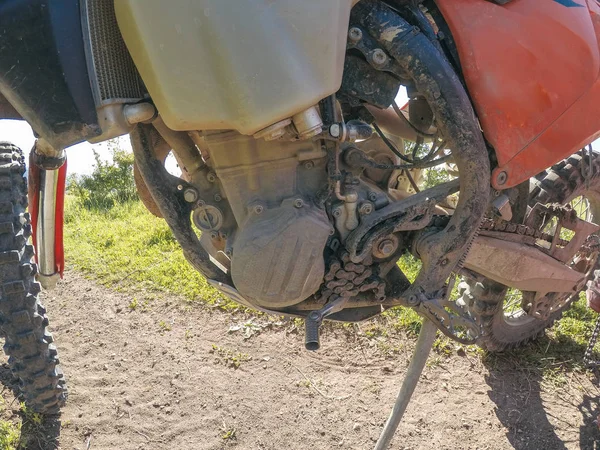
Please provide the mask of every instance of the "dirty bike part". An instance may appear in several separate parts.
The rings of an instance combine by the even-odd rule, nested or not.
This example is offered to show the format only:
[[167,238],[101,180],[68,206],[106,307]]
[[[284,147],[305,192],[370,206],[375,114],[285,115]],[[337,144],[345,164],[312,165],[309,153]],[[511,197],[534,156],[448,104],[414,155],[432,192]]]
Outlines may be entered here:
[[[202,247],[197,236],[192,228],[190,217],[192,209],[189,203],[184,200],[183,187],[193,187],[184,181],[169,174],[164,167],[161,161],[155,158],[150,139],[152,126],[139,123],[130,134],[133,151],[141,175],[161,213],[183,250],[184,255],[190,264],[204,276],[215,281],[230,284],[228,277],[212,262],[209,255]],[[182,189],[177,188],[182,185]]]
[[524,245],[520,243],[490,237],[480,236],[475,239],[464,264],[465,268],[511,288],[524,291],[541,292],[574,292],[581,288],[580,283],[585,275],[571,268],[560,261],[545,253],[541,249]]
[[39,266],[38,280],[45,289],[52,289],[63,275],[64,264],[63,226],[65,189],[67,164],[66,163],[66,151],[55,149],[42,139],[37,139],[29,157],[28,190],[30,198],[30,209],[32,232],[32,240],[36,253],[36,261]]
[[[505,307],[510,306],[507,287],[484,277],[467,278],[460,286],[461,294],[461,302],[467,305],[472,316],[478,320],[482,327],[482,334],[477,343],[482,347],[491,351],[500,351],[522,345],[536,338],[554,323],[579,295],[580,290],[585,288],[585,283],[595,279],[594,271],[597,261],[589,261],[590,270],[582,274],[583,279],[579,288],[576,292],[550,294],[545,298],[546,304],[536,304],[535,298],[530,307],[532,314],[527,314],[525,310],[505,311]],[[529,201],[530,206],[553,204],[567,205],[575,198],[584,197],[588,201],[596,218],[600,209],[600,159],[596,153],[592,162],[594,169],[592,177],[586,177],[589,171],[584,165],[584,156],[582,152],[578,152],[539,175],[533,184]],[[534,228],[536,241],[541,238],[551,246],[552,237],[541,232],[542,224],[530,224],[529,228],[516,224],[505,224],[490,231],[510,230],[524,239]],[[580,251],[585,258],[597,258],[598,250],[594,244],[585,243]],[[519,230],[528,230],[520,235]],[[536,308],[540,310],[535,318]]]
[[484,215],[488,200],[490,167],[486,148],[468,97],[451,65],[426,36],[421,33],[389,8],[373,0],[366,0],[357,4],[352,12],[351,23],[357,23],[380,44],[413,80],[418,91],[424,95],[434,113],[439,130],[451,149],[460,174],[460,198],[455,212],[446,228],[421,240],[418,251],[423,263],[421,270],[412,286],[400,295],[405,297],[439,289],[457,265],[471,242]]
[[13,374],[20,379],[20,389],[25,400],[26,405],[36,412],[50,414],[58,413],[68,396],[64,377],[58,363],[57,351],[52,336],[46,329],[48,322],[45,309],[39,301],[40,284],[34,280],[38,268],[31,262],[33,255],[33,246],[26,244],[32,232],[27,209],[27,187],[23,175],[26,169],[22,151],[13,144],[1,142],[0,149],[0,278],[2,285],[0,308],[0,329],[5,339],[4,351],[9,357],[8,361]]
[[319,337],[321,323],[325,318],[343,309],[348,300],[348,297],[339,297],[332,300],[325,306],[319,310],[310,312],[305,320],[305,348],[310,351],[317,351],[320,347],[320,335]]
[[[467,95],[452,68],[432,43],[390,9],[376,2],[368,1],[367,14],[361,14],[362,2],[357,5],[356,21],[381,49],[390,53],[394,66],[411,78],[435,113],[437,128],[447,143],[452,152],[462,178],[400,200],[391,193],[390,180],[397,180],[396,169],[401,161],[388,147],[383,151],[370,144],[383,140],[377,136],[355,146],[380,166],[373,168],[353,168],[340,159],[340,143],[329,139],[289,140],[286,133],[274,140],[257,139],[232,131],[203,130],[200,134],[206,146],[206,155],[188,143],[180,154],[193,156],[182,168],[192,167],[187,183],[168,176],[156,158],[149,140],[142,144],[140,132],[146,125],[139,125],[132,135],[136,162],[153,198],[188,256],[193,255],[202,263],[200,271],[225,293],[243,304],[280,313],[305,316],[326,306],[332,295],[351,295],[343,310],[328,317],[337,320],[361,320],[379,313],[386,307],[403,304],[413,295],[434,299],[473,238],[486,207],[489,187],[489,167],[488,154]],[[387,277],[378,277],[377,272],[412,245],[388,234],[410,232],[428,227],[437,203],[444,203],[449,195],[460,190],[460,201],[447,225],[419,235],[418,253],[423,258],[423,269],[412,287],[397,269],[388,268]],[[341,272],[323,283],[331,257],[344,248],[350,250],[350,262],[370,267],[373,277]],[[320,113],[327,126],[342,123],[333,97]],[[397,26],[409,32],[386,41],[390,29]],[[189,227],[189,215],[203,234],[199,242]],[[155,127],[168,142],[167,135],[183,133]],[[207,166],[196,170],[192,166],[203,159]],[[383,177],[372,177],[375,170],[384,173]],[[363,264],[370,256],[375,258],[373,264]],[[269,138],[278,131],[271,128]],[[289,123],[280,125],[287,130]]]
[[480,335],[480,327],[470,315],[468,310],[462,305],[449,299],[454,283],[452,282],[446,288],[441,290],[436,294],[429,297],[422,294],[413,297],[409,299],[409,304],[414,307],[423,316],[437,326],[440,331],[450,338],[460,343],[469,345],[474,344]]
[[436,337],[437,329],[436,324],[424,318],[415,349],[403,382],[392,411],[376,444],[375,450],[386,450],[389,446],[406,410],[412,396],[417,385],[426,363]]

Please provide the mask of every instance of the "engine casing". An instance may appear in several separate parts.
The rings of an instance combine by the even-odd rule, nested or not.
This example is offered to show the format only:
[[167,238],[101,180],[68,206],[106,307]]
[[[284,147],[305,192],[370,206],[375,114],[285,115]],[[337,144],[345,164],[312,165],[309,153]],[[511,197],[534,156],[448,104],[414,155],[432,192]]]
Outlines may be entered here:
[[[215,172],[224,198],[229,203],[233,220],[224,219],[222,223],[232,223],[231,229],[219,229],[220,236],[226,235],[225,253],[230,259],[229,269],[236,289],[252,303],[268,308],[280,308],[297,304],[314,294],[322,283],[325,267],[323,252],[330,234],[333,229],[325,211],[314,203],[315,194],[327,184],[326,163],[326,152],[317,144],[310,141],[266,141],[242,135],[235,132],[211,134],[205,137],[210,153],[210,163]],[[218,248],[218,242],[213,242],[214,248]]]

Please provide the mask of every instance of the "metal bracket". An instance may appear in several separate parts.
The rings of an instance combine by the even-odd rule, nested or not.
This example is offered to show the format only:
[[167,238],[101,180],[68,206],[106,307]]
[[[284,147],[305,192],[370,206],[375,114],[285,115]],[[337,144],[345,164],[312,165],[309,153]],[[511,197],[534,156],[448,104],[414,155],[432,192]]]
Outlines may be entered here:
[[423,293],[418,294],[409,300],[409,304],[413,304],[417,311],[435,324],[442,333],[454,340],[464,344],[474,344],[480,335],[480,326],[476,322],[469,314],[467,310],[457,303],[449,299],[451,293],[453,288],[454,282],[452,281],[446,288],[430,295]]

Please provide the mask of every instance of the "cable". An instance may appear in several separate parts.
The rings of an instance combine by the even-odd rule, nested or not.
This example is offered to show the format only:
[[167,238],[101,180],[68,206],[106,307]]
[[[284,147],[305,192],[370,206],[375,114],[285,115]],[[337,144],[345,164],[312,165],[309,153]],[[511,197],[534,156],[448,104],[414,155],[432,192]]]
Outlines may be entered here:
[[397,156],[402,160],[409,163],[413,163],[413,161],[409,158],[402,154],[397,148],[385,135],[376,123],[372,124],[378,134],[384,142],[396,156]]
[[366,155],[359,149],[356,147],[349,147],[346,151],[347,156],[345,161],[350,165],[368,167],[381,170],[398,170],[423,169],[433,167],[443,163],[451,159],[453,155],[448,155],[429,161],[420,162],[415,164],[401,164],[399,165],[378,163]]
[[410,173],[410,171],[409,170],[405,170],[404,172],[409,182],[412,186],[415,191],[415,193],[419,193],[420,191],[420,190],[414,179]]
[[400,119],[404,121],[418,136],[425,138],[432,138],[436,136],[433,134],[429,134],[421,131],[413,125],[410,121],[404,114],[398,106],[395,102],[392,102],[392,106],[394,110]]

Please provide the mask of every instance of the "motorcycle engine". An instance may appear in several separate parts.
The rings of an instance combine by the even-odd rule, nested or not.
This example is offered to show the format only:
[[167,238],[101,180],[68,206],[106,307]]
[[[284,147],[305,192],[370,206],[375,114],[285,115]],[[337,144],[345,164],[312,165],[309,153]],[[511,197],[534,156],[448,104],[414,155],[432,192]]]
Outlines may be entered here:
[[[310,141],[267,141],[233,132],[208,135],[205,139],[210,152],[210,161],[224,199],[228,204],[231,217],[218,220],[224,225],[210,230],[196,219],[196,225],[205,231],[211,231],[211,242],[206,247],[220,250],[227,257],[219,259],[230,271],[236,289],[249,301],[262,307],[281,308],[299,303],[317,291],[324,276],[323,250],[332,231],[332,227],[325,211],[314,203],[315,193],[327,184],[325,151]],[[216,216],[226,212],[217,206]]]
[[[214,172],[209,175],[211,182],[218,183],[220,195],[214,195],[217,201],[205,202],[193,213],[194,224],[203,231],[201,243],[219,265],[229,273],[238,292],[251,303],[269,309],[279,309],[298,304],[317,293],[323,283],[326,267],[325,250],[339,245],[360,222],[362,216],[388,204],[392,199],[388,193],[392,177],[395,187],[401,177],[391,171],[368,171],[358,174],[344,173],[356,196],[350,204],[330,199],[325,205],[317,199],[326,197],[330,181],[327,172],[327,151],[320,141],[302,140],[263,140],[233,132],[206,134],[204,138],[208,152],[207,163]],[[395,157],[378,137],[359,145],[372,157],[382,162],[397,163]]]

